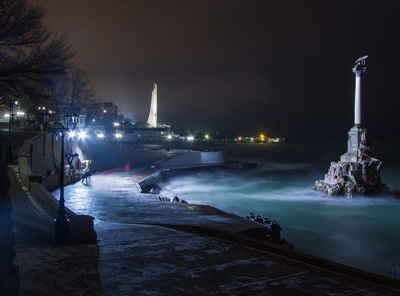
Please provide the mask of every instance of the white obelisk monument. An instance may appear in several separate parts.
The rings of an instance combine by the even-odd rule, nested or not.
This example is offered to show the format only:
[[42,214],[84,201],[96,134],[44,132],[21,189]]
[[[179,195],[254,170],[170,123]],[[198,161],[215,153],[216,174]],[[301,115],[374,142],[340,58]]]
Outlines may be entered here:
[[148,120],[147,122],[151,128],[156,128],[158,127],[157,114],[157,86],[155,82],[153,80],[153,89],[152,93],[150,110]]

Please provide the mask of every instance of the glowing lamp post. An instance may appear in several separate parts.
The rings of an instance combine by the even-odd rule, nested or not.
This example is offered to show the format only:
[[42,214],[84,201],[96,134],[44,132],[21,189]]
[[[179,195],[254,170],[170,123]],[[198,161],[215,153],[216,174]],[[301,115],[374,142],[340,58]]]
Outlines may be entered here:
[[170,144],[172,137],[171,133],[170,135],[169,133],[167,136],[167,142],[168,144],[167,151],[170,151]]
[[191,152],[191,148],[193,144],[194,138],[194,136],[188,136],[187,139],[189,142],[189,152]]
[[64,116],[64,118],[66,127],[52,128],[46,127],[49,122],[49,114],[45,113],[44,118],[45,128],[50,130],[54,133],[60,136],[61,141],[60,142],[60,159],[61,157],[60,164],[59,180],[60,184],[60,195],[59,204],[58,215],[55,221],[55,241],[59,243],[67,242],[69,241],[68,234],[69,224],[68,226],[68,221],[65,215],[65,210],[64,187],[64,168],[65,164],[64,159],[64,138],[66,133],[70,132],[69,126],[72,124],[73,125],[72,130],[76,128],[78,121],[79,116],[74,112],[73,116],[68,114]]
[[14,116],[13,111],[14,104],[17,104],[17,102],[13,102],[10,98],[9,107],[10,108],[9,115],[9,131],[8,148],[6,154],[6,159],[9,164],[11,164],[13,163],[13,159],[12,142],[11,129],[12,125],[13,117]]

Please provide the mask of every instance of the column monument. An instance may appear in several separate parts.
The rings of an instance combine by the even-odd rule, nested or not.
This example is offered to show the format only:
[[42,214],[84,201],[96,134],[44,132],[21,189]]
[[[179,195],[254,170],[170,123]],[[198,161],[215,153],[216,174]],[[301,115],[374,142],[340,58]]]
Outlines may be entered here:
[[347,152],[340,157],[340,161],[336,162],[332,162],[327,174],[325,174],[324,180],[316,180],[313,190],[317,191],[327,196],[342,195],[349,197],[356,195],[369,195],[391,193],[387,186],[381,183],[380,173],[382,162],[372,156],[370,145],[369,130],[362,125],[361,108],[361,79],[363,74],[366,70],[365,61],[368,56],[363,56],[356,61],[353,70],[356,77],[355,92],[354,125],[350,130],[348,134]]
[[356,62],[356,66],[352,69],[355,75],[356,75],[355,96],[355,107],[354,111],[355,113],[354,122],[354,126],[358,127],[362,127],[361,114],[361,80],[363,72],[366,70],[365,61],[368,57],[366,54],[366,56],[359,58]]

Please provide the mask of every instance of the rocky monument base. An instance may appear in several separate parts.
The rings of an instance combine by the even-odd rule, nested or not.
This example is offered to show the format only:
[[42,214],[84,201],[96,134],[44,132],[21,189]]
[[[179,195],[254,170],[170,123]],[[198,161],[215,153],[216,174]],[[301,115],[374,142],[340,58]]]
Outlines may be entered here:
[[325,174],[324,180],[317,180],[312,189],[326,196],[343,195],[347,197],[353,197],[353,195],[365,195],[390,194],[390,190],[386,185],[381,183],[380,173],[382,165],[382,162],[372,156],[369,137],[369,131],[363,127],[355,126],[349,131],[348,144],[348,149],[347,153],[343,154],[338,162],[332,162],[327,174]]

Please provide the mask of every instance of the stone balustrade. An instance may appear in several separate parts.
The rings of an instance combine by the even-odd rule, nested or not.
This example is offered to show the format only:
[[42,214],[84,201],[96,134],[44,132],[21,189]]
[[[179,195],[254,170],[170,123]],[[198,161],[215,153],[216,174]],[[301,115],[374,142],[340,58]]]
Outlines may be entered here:
[[[20,149],[18,155],[18,163],[21,181],[38,204],[49,213],[52,217],[56,218],[58,214],[59,201],[51,195],[49,191],[57,187],[58,183],[60,170],[56,169],[53,173],[40,174],[40,172],[46,172],[50,171],[47,167],[49,158],[55,160],[60,158],[58,149],[47,149],[46,156],[40,155],[48,146],[43,146],[51,135],[42,133],[24,144]],[[66,216],[69,221],[69,239],[71,242],[86,243],[97,243],[97,235],[94,229],[94,217],[86,215],[79,215],[66,208]],[[65,185],[80,179],[80,166],[76,169],[71,169],[71,165],[66,165],[63,169]],[[38,173],[32,171],[32,163],[34,163]],[[52,147],[58,147],[53,143]]]

